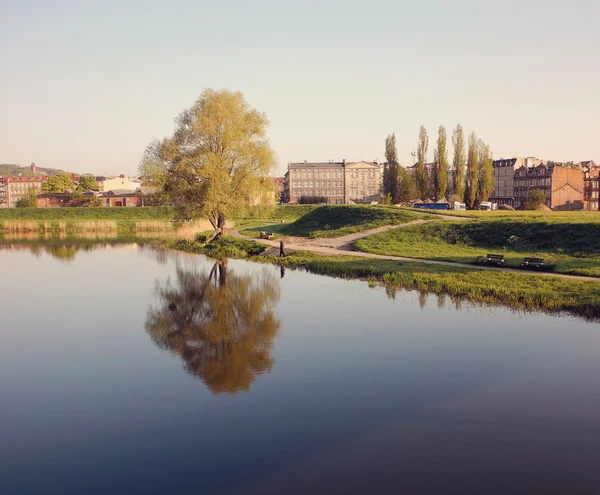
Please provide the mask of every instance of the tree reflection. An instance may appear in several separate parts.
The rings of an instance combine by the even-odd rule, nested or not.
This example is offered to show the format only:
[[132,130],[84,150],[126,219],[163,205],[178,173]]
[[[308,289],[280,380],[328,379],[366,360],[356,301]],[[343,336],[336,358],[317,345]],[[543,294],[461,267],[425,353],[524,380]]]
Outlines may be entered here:
[[275,313],[275,307],[279,297],[278,279],[271,273],[265,271],[259,276],[241,276],[227,270],[227,260],[219,260],[209,273],[177,267],[175,280],[157,284],[156,290],[160,303],[157,307],[150,307],[145,328],[157,346],[181,357],[187,372],[201,379],[213,393],[234,393],[249,389],[257,374],[270,371],[274,362],[271,356],[272,343],[281,324]]

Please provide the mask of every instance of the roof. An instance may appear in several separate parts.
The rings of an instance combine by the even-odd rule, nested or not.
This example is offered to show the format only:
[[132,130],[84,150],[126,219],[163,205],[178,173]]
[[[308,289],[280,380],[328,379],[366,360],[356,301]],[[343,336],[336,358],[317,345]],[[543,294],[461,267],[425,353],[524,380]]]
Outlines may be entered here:
[[504,159],[494,160],[493,163],[493,167],[508,167],[513,166],[516,164],[517,158],[511,158],[509,159]]
[[113,189],[115,190],[110,190],[105,193],[105,195],[118,196],[130,195],[134,195],[135,193],[134,191],[125,189]]
[[341,168],[352,165],[363,163],[380,166],[380,164],[376,162],[366,161],[362,161],[350,162],[346,161],[338,162],[331,161],[327,162],[301,162],[289,163],[287,167],[292,168]]

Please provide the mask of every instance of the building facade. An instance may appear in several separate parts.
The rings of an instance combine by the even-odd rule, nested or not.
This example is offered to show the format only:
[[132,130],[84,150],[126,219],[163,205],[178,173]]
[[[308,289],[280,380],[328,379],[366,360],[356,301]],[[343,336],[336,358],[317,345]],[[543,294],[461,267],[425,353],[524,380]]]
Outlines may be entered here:
[[584,191],[583,208],[586,210],[595,211],[599,211],[599,191],[600,179],[599,166],[592,161],[585,161],[580,163],[580,165],[584,175]]
[[382,166],[376,162],[348,162],[344,160],[340,162],[323,162],[311,163],[305,162],[288,164],[288,171],[284,179],[284,198],[291,203],[298,203],[301,198],[324,197],[328,203],[337,204],[347,204],[359,202],[374,201],[380,197],[380,193]]
[[542,164],[542,160],[533,157],[521,158],[515,158],[495,160],[493,163],[493,169],[494,189],[492,195],[489,200],[494,203],[509,205],[515,207],[520,206],[515,202],[514,191],[514,181],[515,171],[522,167],[530,168],[538,166]]
[[141,181],[134,179],[127,178],[125,175],[121,175],[118,177],[113,178],[101,177],[96,177],[98,184],[100,192],[107,192],[111,190],[120,190],[135,191],[142,186]]
[[0,207],[15,207],[18,201],[26,195],[30,189],[34,189],[37,193],[41,192],[43,183],[47,181],[47,177],[8,177],[0,178]]
[[550,163],[528,168],[523,166],[516,170],[514,176],[514,199],[516,207],[523,207],[530,190],[535,189],[542,190],[546,197],[546,206],[552,209],[561,210],[578,210],[583,208],[584,190],[584,177],[583,170],[579,166]]
[[285,177],[274,177],[273,180],[274,180],[277,193],[277,201],[281,203],[284,203],[285,193]]

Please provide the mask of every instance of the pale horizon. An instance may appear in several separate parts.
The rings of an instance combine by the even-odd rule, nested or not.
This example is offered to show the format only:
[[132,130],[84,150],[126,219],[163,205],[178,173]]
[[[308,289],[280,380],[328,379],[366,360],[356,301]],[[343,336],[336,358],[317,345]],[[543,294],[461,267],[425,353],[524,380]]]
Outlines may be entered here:
[[411,165],[420,125],[426,126],[430,140],[428,159],[432,160],[438,125],[445,125],[450,142],[453,128],[460,122],[467,134],[473,130],[490,145],[495,159],[532,156],[557,161],[600,160],[600,109],[598,60],[600,7],[597,2],[576,0],[566,5],[555,1],[506,2],[490,5],[464,0],[448,4],[440,0],[406,4],[383,2],[308,2],[288,5],[273,1],[212,3],[181,0],[164,4],[136,1],[123,5],[119,2],[25,2],[7,0],[0,7],[3,78],[0,82],[0,162],[63,169],[78,173],[134,175],[146,144],[173,133],[175,115],[191,106],[205,88],[241,90],[251,107],[266,113],[271,123],[267,133],[280,162],[273,175],[283,175],[288,162],[384,160],[385,136],[395,132],[401,165]]

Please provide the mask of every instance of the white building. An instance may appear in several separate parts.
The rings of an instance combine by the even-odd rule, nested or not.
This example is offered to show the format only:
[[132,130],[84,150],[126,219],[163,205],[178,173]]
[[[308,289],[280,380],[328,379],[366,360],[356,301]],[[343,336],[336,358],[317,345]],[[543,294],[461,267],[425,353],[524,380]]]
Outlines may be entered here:
[[142,186],[142,182],[136,179],[128,178],[124,175],[120,175],[119,177],[111,178],[103,177],[97,178],[100,193],[101,192],[107,192],[111,190],[122,190],[135,191]]

